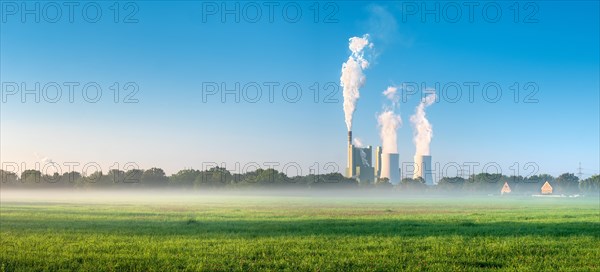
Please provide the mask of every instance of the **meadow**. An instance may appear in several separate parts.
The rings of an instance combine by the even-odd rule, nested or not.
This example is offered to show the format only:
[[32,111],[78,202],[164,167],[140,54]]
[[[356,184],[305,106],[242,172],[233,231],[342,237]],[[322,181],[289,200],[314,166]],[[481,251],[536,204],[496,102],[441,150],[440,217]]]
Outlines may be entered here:
[[2,271],[233,271],[255,271],[259,270],[282,271],[389,271],[412,270],[465,271],[494,270],[546,271],[551,270],[600,271],[600,203],[598,198],[469,197],[447,198],[396,196],[343,196],[339,194],[312,196],[282,195],[218,195],[183,193],[152,193],[142,194],[81,192],[60,194],[3,193],[0,211],[0,262]]

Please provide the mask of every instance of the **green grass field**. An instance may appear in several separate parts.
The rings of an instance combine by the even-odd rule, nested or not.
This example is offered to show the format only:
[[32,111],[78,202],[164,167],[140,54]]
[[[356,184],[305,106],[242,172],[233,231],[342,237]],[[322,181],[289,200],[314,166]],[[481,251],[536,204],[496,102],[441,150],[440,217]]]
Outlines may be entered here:
[[21,198],[3,194],[0,223],[1,243],[0,259],[2,271],[56,271],[77,270],[90,271],[251,270],[341,271],[426,270],[509,270],[546,271],[551,270],[600,271],[600,204],[597,198],[575,199],[571,198],[549,199],[524,198],[430,199],[421,198],[291,197],[209,196],[187,194],[182,196],[142,196],[110,195],[103,196],[53,197],[46,200],[33,197]]

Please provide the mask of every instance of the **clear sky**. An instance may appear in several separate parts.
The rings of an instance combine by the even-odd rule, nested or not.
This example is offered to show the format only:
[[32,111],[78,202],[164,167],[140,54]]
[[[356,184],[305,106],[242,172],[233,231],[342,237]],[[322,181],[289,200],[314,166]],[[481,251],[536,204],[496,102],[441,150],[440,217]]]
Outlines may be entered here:
[[[226,168],[236,171],[235,164],[278,162],[282,165],[297,162],[305,175],[316,162],[321,170],[328,161],[337,164],[343,173],[346,159],[346,133],[339,82],[342,64],[349,57],[348,38],[369,33],[374,46],[367,56],[370,63],[354,116],[354,135],[368,145],[380,145],[376,118],[386,100],[381,93],[389,86],[414,83],[436,89],[441,99],[426,110],[433,129],[431,152],[434,161],[446,166],[451,162],[499,163],[504,174],[513,175],[516,162],[522,176],[534,171],[523,167],[529,161],[539,166],[538,173],[576,172],[580,161],[586,177],[600,170],[599,1],[553,1],[515,4],[511,2],[481,2],[471,7],[462,2],[343,2],[289,2],[272,5],[267,2],[152,1],[114,6],[113,2],[96,2],[98,6],[71,6],[48,6],[47,2],[3,3],[0,30],[0,74],[2,85],[0,161],[25,163],[27,169],[45,158],[61,164],[98,162],[105,172],[117,161],[121,169],[126,162],[135,162],[140,168],[161,167],[169,174],[184,168],[200,169],[209,162],[226,163]],[[411,161],[415,151],[409,119],[419,101],[420,93],[404,98],[398,109],[404,123],[398,131],[400,161]],[[483,93],[484,85],[501,87],[501,97],[494,103],[494,87]],[[102,96],[95,101],[94,84],[101,87]],[[62,96],[55,99],[55,83],[61,86]],[[37,17],[22,10],[35,8],[39,4]],[[454,101],[457,83],[463,94]],[[256,85],[261,86],[262,96],[256,99]],[[471,99],[467,85],[476,84]],[[301,96],[296,99],[295,86],[300,86]],[[23,88],[33,91],[22,99]],[[69,84],[73,85],[73,96],[69,98]],[[231,90],[222,100],[223,91]],[[102,14],[95,19],[97,8]],[[81,94],[87,83],[87,94]],[[137,93],[128,97],[137,86]]]

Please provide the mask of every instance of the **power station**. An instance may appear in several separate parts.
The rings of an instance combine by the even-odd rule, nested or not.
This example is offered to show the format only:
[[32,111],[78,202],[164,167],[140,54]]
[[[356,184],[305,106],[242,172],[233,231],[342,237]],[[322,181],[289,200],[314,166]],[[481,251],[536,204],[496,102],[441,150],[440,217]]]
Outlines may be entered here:
[[350,130],[348,133],[348,148],[347,146],[348,158],[346,172],[346,176],[350,178],[355,178],[362,184],[370,184],[380,178],[388,178],[390,183],[396,185],[400,183],[399,155],[396,153],[392,154],[386,153],[382,153],[382,147],[376,147],[375,152],[375,164],[373,164],[372,155],[373,157],[373,151],[372,146],[362,147],[355,146],[352,142],[352,133]]
[[[371,146],[363,147],[354,145],[352,140],[352,123],[354,114],[360,94],[360,89],[365,83],[365,77],[363,70],[369,67],[369,61],[364,58],[364,51],[373,47],[368,34],[361,37],[350,37],[348,47],[352,52],[347,61],[342,64],[340,85],[343,89],[343,105],[344,117],[348,133],[346,177],[355,179],[361,184],[368,184],[381,179],[387,179],[391,184],[398,185],[401,180],[397,142],[397,130],[402,124],[402,120],[399,114],[395,113],[399,99],[399,88],[395,86],[390,86],[382,93],[392,104],[384,107],[383,111],[377,117],[382,146],[375,149],[375,161],[373,165],[373,150]],[[425,108],[433,104],[437,100],[434,92],[422,98],[410,120],[415,129],[414,140],[416,149],[414,178],[421,177],[425,180],[427,185],[433,185],[431,169],[431,156],[429,156],[429,146],[432,136],[432,127],[426,117]]]
[[[347,141],[348,141],[347,152],[348,157],[346,172],[347,177],[356,179],[362,184],[370,184],[379,179],[387,178],[391,184],[396,185],[400,184],[401,177],[400,170],[399,153],[383,153],[382,147],[378,146],[375,150],[375,161],[373,164],[373,151],[372,146],[363,147],[355,146],[352,142],[352,131],[349,131]],[[414,169],[413,178],[422,178],[426,185],[434,185],[432,176],[431,159],[431,155],[419,155],[414,157]]]
[[363,147],[359,147],[355,146],[352,142],[352,133],[350,130],[348,133],[348,159],[346,171],[346,176],[355,178],[362,184],[366,184],[373,183],[375,179],[375,171],[372,162],[372,146]]

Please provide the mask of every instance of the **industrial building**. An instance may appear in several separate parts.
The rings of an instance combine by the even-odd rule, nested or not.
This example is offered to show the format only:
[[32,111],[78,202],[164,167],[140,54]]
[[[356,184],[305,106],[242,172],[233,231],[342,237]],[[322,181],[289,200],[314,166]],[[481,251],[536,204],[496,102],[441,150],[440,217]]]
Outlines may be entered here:
[[373,151],[372,146],[362,147],[355,146],[352,142],[352,132],[348,131],[348,146],[347,150],[348,154],[348,158],[346,172],[346,177],[355,178],[362,184],[370,184],[379,178],[388,178],[390,182],[395,185],[400,183],[399,155],[396,153],[391,154],[387,153],[382,153],[382,147],[376,147],[375,152],[375,162],[373,165]]
[[348,133],[348,159],[346,171],[346,176],[355,178],[362,184],[374,183],[375,177],[375,169],[372,163],[372,146],[362,147],[358,147],[353,145],[352,140],[352,133],[350,130]]

